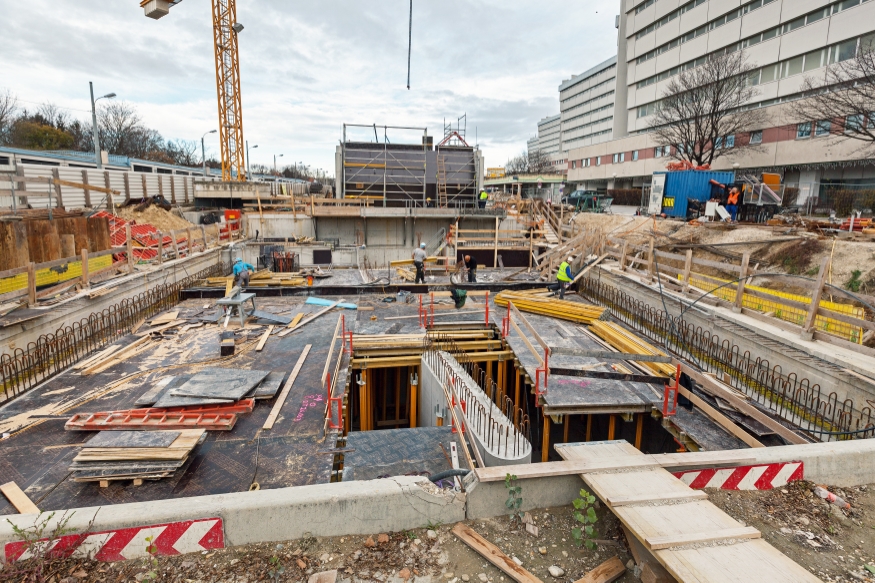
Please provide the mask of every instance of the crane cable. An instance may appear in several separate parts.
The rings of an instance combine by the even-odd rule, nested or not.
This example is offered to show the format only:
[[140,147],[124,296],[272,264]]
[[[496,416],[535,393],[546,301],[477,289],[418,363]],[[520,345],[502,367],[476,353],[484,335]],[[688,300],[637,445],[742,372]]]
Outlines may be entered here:
[[408,56],[408,66],[407,85],[407,89],[410,90],[410,75],[411,63],[412,41],[412,18],[413,0],[410,0],[409,23],[409,33]]

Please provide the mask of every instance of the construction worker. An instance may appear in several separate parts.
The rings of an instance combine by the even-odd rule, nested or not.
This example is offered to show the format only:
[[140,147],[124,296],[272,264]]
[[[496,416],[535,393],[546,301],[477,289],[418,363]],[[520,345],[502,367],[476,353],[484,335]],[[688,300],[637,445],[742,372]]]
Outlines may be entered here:
[[575,258],[569,256],[567,260],[562,262],[558,269],[557,276],[559,287],[560,299],[564,299],[565,290],[568,284],[573,281],[574,276],[571,270],[571,264]]
[[415,284],[425,283],[425,278],[424,263],[427,257],[426,249],[426,243],[421,243],[419,248],[415,249],[412,255],[416,272]]
[[726,210],[730,214],[730,218],[731,222],[736,222],[738,206],[739,196],[739,192],[737,188],[733,187],[730,191],[727,198]]
[[488,199],[488,194],[486,190],[482,189],[479,196],[479,208],[483,209],[486,207],[486,203]]
[[252,265],[245,262],[241,258],[237,258],[233,266],[233,274],[235,278],[235,285],[239,286],[243,289],[249,286],[250,274],[256,269]]
[[464,255],[464,264],[466,268],[467,272],[467,279],[468,283],[476,283],[476,276],[477,262],[469,255]]

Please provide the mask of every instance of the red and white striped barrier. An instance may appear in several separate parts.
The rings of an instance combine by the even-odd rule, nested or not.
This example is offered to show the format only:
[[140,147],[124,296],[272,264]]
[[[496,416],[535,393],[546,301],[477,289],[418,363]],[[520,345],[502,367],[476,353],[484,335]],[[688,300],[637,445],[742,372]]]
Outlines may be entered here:
[[[176,555],[212,549],[224,548],[223,522],[221,518],[211,518],[83,534],[64,535],[51,542],[51,549],[47,552],[54,557],[73,557],[92,558],[99,561],[110,562],[144,557],[148,554],[146,550],[151,544],[157,548],[156,555]],[[27,559],[33,555],[26,542],[13,542],[5,544],[4,553],[7,562]],[[144,539],[152,537],[151,543]]]
[[684,471],[673,474],[692,489],[703,489],[708,488],[732,490],[768,490],[786,485],[790,482],[803,479],[803,461],[795,462],[768,464],[727,468]]

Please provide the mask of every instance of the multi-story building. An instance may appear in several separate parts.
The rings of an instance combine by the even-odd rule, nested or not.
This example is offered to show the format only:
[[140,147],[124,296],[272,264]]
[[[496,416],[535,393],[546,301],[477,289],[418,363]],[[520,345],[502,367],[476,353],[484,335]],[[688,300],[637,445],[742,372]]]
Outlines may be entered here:
[[617,58],[615,56],[582,73],[562,82],[559,88],[561,127],[560,144],[561,152],[566,153],[573,149],[611,140],[613,125]]
[[785,185],[799,187],[797,203],[803,204],[808,197],[824,196],[822,186],[841,184],[858,186],[869,181],[875,183],[875,166],[856,141],[836,139],[827,125],[839,120],[811,120],[796,124],[786,103],[800,98],[800,89],[806,76],[823,77],[825,66],[853,58],[859,45],[875,34],[875,0],[621,0],[613,140],[572,149],[568,154],[569,182],[583,187],[600,189],[648,186],[652,172],[665,169],[668,152],[657,146],[649,129],[653,113],[671,78],[684,70],[697,66],[711,55],[743,49],[757,70],[752,80],[758,93],[748,106],[767,108],[767,124],[743,136],[730,137],[727,143],[756,143],[756,149],[740,149],[715,161],[715,169],[735,168],[752,173],[775,170],[783,175]]
[[556,116],[547,117],[538,122],[538,150],[552,157],[553,156],[560,153],[561,131],[561,115],[554,115]]

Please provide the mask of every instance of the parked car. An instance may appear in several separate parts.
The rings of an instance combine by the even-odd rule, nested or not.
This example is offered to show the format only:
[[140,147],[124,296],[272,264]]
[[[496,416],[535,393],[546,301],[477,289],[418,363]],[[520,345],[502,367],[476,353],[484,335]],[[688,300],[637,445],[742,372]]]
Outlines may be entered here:
[[575,211],[584,212],[595,212],[602,213],[608,211],[613,201],[612,197],[590,190],[577,190],[562,199],[562,203],[573,207]]

